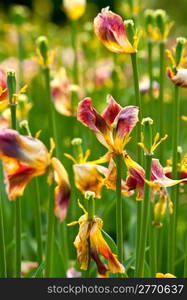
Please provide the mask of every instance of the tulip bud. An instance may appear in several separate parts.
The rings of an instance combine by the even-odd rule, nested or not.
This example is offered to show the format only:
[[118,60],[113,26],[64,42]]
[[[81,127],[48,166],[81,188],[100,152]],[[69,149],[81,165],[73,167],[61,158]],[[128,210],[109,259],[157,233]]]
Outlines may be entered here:
[[163,34],[164,36],[165,29],[168,19],[168,18],[165,11],[161,9],[157,9],[159,10],[156,10],[155,14],[155,18],[156,24],[162,36]]
[[13,102],[13,97],[16,92],[16,81],[15,70],[11,69],[10,68],[7,72],[7,81],[8,91],[10,103],[11,105]]
[[48,39],[44,36],[40,36],[37,40],[36,42],[38,47],[39,52],[43,60],[43,64],[46,66],[47,65],[48,57],[48,49],[49,51],[48,43]]
[[180,37],[178,37],[177,40],[176,50],[175,55],[176,65],[177,67],[180,63],[182,57],[183,47],[187,42],[186,38]]
[[21,26],[28,21],[29,15],[29,10],[26,6],[20,5],[14,5],[11,10],[11,17],[12,21],[15,25],[19,27]]
[[133,44],[134,40],[135,32],[135,28],[134,21],[131,19],[127,20],[125,20],[124,23],[126,27],[127,36],[131,44]]
[[143,132],[144,140],[145,150],[146,148],[148,152],[144,154],[148,155],[152,155],[151,151],[152,145],[152,130],[153,120],[151,118],[147,117],[142,120]]
[[145,22],[145,28],[147,33],[149,34],[149,26],[151,25],[153,26],[155,21],[154,12],[153,10],[149,9],[147,9],[144,14]]

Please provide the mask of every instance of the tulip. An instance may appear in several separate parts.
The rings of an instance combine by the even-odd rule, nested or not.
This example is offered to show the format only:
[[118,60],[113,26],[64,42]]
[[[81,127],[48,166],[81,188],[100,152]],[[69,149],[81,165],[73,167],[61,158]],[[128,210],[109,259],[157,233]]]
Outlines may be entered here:
[[82,17],[85,11],[86,7],[86,0],[70,0],[72,1],[67,0],[63,0],[63,5],[65,12],[67,15],[69,19],[73,20],[77,20]]
[[127,54],[135,53],[137,50],[137,44],[138,40],[136,39],[134,43],[130,42],[127,36],[126,30],[126,26],[123,21],[121,17],[118,15],[109,10],[109,7],[107,7],[102,9],[101,14],[100,12],[94,20],[94,30],[96,35],[101,41],[107,49],[113,52],[118,54],[122,53]]

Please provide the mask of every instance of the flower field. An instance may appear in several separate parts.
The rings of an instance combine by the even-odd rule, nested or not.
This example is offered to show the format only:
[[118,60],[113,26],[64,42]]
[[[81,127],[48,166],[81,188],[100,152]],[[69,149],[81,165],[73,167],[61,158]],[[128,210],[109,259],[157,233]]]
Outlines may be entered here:
[[[57,8],[52,1],[32,1],[32,6],[14,4],[0,8],[0,35],[1,39],[0,56],[0,183],[0,278],[75,278],[187,278],[187,146],[186,142],[187,124],[187,39],[180,35],[177,23],[165,10],[158,8],[153,9],[147,6],[147,2],[136,0],[119,0],[117,6],[109,7],[111,0],[100,9],[96,0],[63,0]],[[64,17],[60,21],[58,15]]]

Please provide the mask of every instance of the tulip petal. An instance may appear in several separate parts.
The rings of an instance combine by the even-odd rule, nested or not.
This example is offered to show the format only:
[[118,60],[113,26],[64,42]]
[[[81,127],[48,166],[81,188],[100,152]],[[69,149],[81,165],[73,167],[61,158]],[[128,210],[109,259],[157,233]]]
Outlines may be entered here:
[[57,185],[55,189],[55,215],[62,221],[66,218],[70,197],[71,192],[70,187],[68,175],[65,169],[61,163],[58,159],[53,157],[51,161],[51,163],[54,169],[55,173],[55,179],[57,183]]
[[108,148],[108,147],[110,143],[110,129],[103,117],[96,111],[92,105],[92,101],[90,98],[86,98],[79,102],[77,113],[77,119],[82,123],[89,128],[94,131],[98,139],[102,144]]
[[139,108],[135,106],[128,106],[124,108],[123,108],[116,117],[115,121],[114,119],[114,124],[116,128],[116,137],[118,137],[118,139],[122,139],[126,136],[130,134],[133,129],[138,121],[138,118]]
[[108,95],[107,97],[107,101],[108,105],[103,112],[102,115],[103,118],[109,126],[113,123],[116,117],[121,110],[122,108],[114,99],[111,95]]
[[104,179],[102,175],[106,176],[107,172],[107,168],[97,165],[90,163],[84,163],[82,164],[75,164],[73,167],[74,172],[75,176],[75,182],[76,186],[83,194],[87,191],[91,191],[95,193],[95,198],[99,198],[101,197],[101,193],[104,183]]
[[185,87],[186,89],[187,85],[187,69],[178,69],[176,74],[170,69],[172,68],[167,68],[167,75],[170,80],[176,85],[178,86]]
[[183,182],[183,181],[187,180],[187,179],[175,180],[173,180],[169,178],[165,175],[164,170],[160,163],[158,159],[153,159],[152,161],[151,176],[151,180],[153,183],[154,184],[164,187],[170,187]]
[[5,177],[6,185],[6,189],[10,200],[15,200],[17,196],[22,196],[25,188],[28,183],[33,177],[41,175],[45,172],[50,163],[50,158],[47,150],[43,143],[36,139],[29,136],[25,136],[19,135],[17,131],[8,129],[0,129],[0,157],[3,161],[3,166]]

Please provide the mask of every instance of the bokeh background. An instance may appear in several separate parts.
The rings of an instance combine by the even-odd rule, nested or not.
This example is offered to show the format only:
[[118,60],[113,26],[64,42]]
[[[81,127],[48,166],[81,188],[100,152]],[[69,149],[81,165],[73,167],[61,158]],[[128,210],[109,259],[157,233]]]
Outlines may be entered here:
[[[187,5],[187,1],[185,0],[174,1],[170,0],[139,0],[139,3],[144,7],[155,8],[155,9],[159,8],[166,9],[171,18],[174,19],[178,26],[176,34],[177,34],[178,30],[181,34],[185,34],[185,29],[187,25],[186,11]],[[62,6],[62,0],[0,0],[0,9],[3,9],[7,11],[7,7],[8,7],[12,4],[23,4],[35,9],[42,7],[41,13],[46,14],[50,11],[52,6],[52,14],[50,17],[54,23],[61,23],[66,22],[66,18],[64,12],[58,8]],[[110,6],[113,10],[120,11],[120,7],[119,2],[121,3],[121,1],[115,0],[87,0],[88,4],[88,9],[89,13],[85,15],[85,18],[89,18],[91,16],[89,14],[92,13],[94,17],[96,11],[101,8],[106,6]],[[90,7],[93,9],[89,9]],[[123,1],[126,2],[126,0]]]

